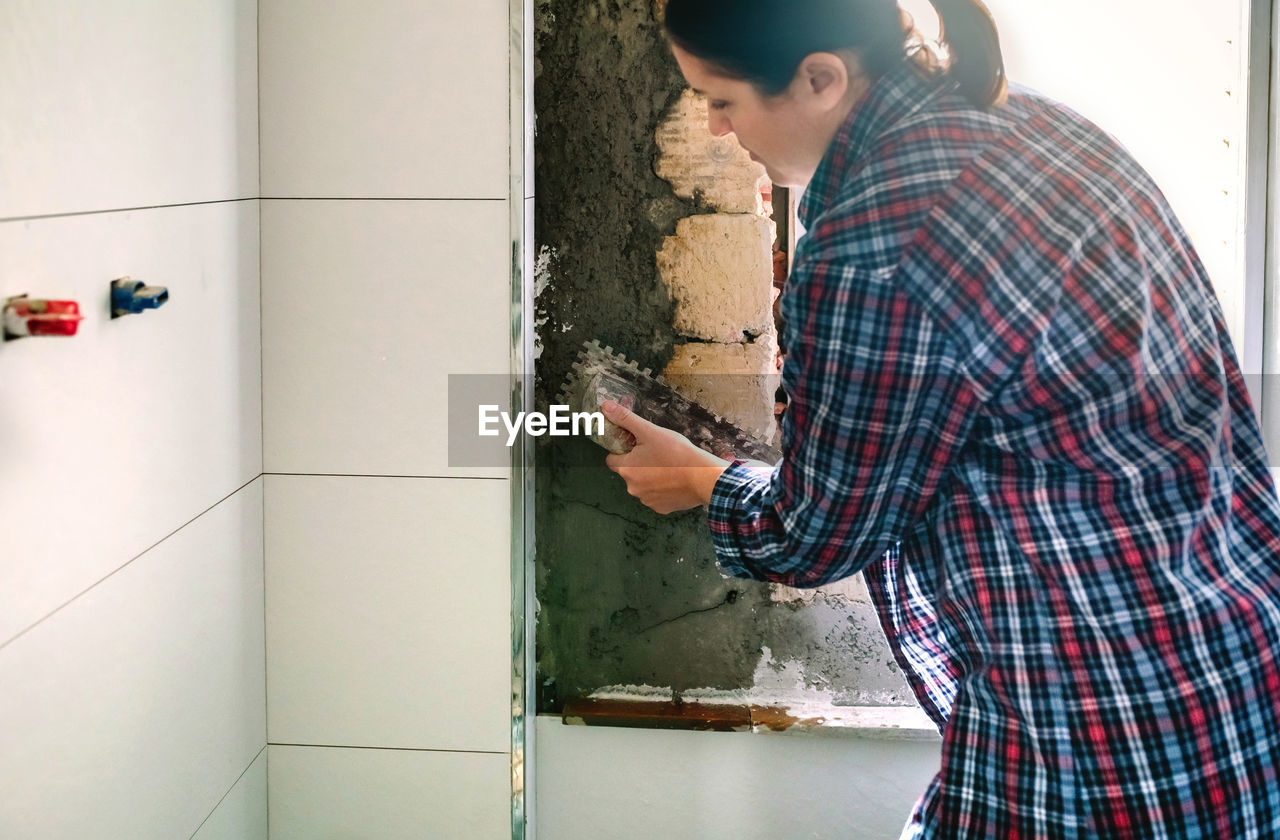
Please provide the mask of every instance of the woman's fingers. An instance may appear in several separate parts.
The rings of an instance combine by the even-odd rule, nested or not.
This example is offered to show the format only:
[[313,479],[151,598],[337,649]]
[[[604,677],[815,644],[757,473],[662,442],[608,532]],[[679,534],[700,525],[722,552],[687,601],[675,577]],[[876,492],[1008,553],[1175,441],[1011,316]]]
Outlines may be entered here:
[[609,421],[631,433],[638,441],[660,427],[634,413],[630,408],[614,401],[606,401],[601,404],[601,410]]

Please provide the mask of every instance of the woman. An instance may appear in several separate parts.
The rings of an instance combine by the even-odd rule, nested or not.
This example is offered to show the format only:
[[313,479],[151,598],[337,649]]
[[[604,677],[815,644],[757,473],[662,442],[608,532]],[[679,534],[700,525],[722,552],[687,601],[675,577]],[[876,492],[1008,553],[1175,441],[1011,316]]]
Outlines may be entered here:
[[1149,176],[1113,140],[1070,110],[1026,91],[1007,92],[995,29],[984,7],[973,0],[935,0],[950,57],[945,66],[913,46],[893,0],[669,0],[664,24],[675,57],[690,85],[707,96],[712,133],[734,133],[777,183],[807,187],[799,214],[806,229],[783,300],[786,334],[784,459],[771,473],[720,460],[614,404],[605,412],[638,439],[632,453],[607,459],[637,497],[661,513],[706,504],[719,563],[733,575],[813,587],[863,570],[893,652],[920,702],[943,733],[942,769],[912,814],[908,837],[1280,837],[1280,510],[1257,426],[1218,303],[1191,244]]

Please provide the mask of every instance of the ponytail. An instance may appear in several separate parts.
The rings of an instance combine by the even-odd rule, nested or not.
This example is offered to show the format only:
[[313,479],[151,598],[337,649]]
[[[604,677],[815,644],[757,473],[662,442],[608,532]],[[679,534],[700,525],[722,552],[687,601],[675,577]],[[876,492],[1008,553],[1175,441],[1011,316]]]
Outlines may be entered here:
[[1007,99],[1008,88],[998,35],[993,19],[982,0],[930,0],[938,14],[941,24],[939,38],[946,46],[949,54],[948,76],[956,81],[959,92],[980,108],[1001,104]]

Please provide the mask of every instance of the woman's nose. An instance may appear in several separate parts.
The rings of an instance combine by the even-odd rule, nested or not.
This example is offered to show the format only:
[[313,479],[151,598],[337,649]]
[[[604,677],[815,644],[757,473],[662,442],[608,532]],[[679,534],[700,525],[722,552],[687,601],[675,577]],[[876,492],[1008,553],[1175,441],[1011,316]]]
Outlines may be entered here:
[[713,136],[720,137],[732,133],[732,127],[729,120],[715,111],[709,111],[708,122],[708,127],[710,132]]

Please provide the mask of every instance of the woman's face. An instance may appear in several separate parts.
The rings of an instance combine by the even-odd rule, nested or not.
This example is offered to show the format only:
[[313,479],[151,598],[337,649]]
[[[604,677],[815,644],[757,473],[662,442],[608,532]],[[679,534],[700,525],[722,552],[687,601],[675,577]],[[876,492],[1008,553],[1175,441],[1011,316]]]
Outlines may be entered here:
[[829,136],[817,142],[813,136],[812,115],[807,112],[803,96],[796,96],[794,89],[801,79],[777,96],[765,97],[749,82],[720,75],[698,57],[673,44],[672,51],[686,80],[695,91],[705,96],[708,107],[708,128],[714,136],[734,134],[753,159],[763,164],[771,181],[776,185],[803,187],[810,180],[822,158]]

